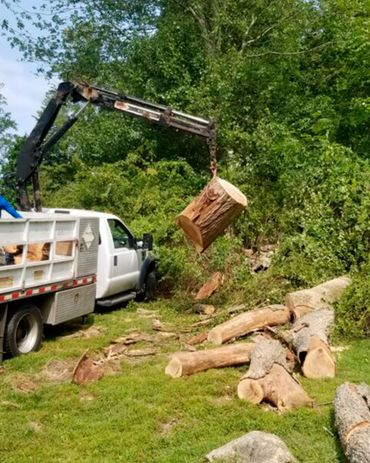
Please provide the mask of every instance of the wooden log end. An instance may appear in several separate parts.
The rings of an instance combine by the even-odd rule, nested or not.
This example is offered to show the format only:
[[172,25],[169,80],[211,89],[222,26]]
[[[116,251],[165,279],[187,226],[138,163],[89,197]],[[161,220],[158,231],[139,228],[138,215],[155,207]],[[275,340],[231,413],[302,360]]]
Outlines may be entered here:
[[203,239],[198,226],[190,219],[186,216],[180,214],[176,219],[176,223],[178,227],[182,228],[185,234],[191,241],[194,245],[198,253],[202,253],[204,249]]
[[233,198],[235,202],[239,204],[242,209],[246,208],[248,204],[247,198],[239,189],[229,182],[220,178],[218,178],[218,182],[226,193],[231,197]]
[[217,330],[213,329],[208,333],[207,340],[207,341],[216,345],[222,345],[224,341],[222,334],[223,333],[219,333]]
[[182,376],[183,374],[182,364],[176,356],[173,356],[172,358],[166,367],[165,372],[165,374],[170,376],[173,378],[178,378]]
[[247,401],[253,404],[258,404],[262,402],[264,398],[264,392],[262,387],[257,380],[252,379],[248,378],[243,378],[239,383],[237,389],[237,393],[239,398],[243,400]]
[[336,365],[335,360],[327,344],[318,338],[312,338],[306,355],[302,367],[303,374],[308,378],[316,379],[323,378],[331,378],[335,377],[336,369]]

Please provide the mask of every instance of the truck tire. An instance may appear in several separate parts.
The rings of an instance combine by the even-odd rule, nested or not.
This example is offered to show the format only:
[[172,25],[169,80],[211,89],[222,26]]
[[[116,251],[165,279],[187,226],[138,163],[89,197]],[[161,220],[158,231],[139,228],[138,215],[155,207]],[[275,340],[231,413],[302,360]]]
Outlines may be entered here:
[[144,287],[142,293],[138,294],[137,299],[139,302],[142,301],[150,301],[154,299],[157,286],[157,284],[156,275],[154,270],[150,270],[145,277],[144,283]]
[[29,304],[22,307],[12,314],[8,322],[6,330],[5,345],[6,351],[13,357],[39,350],[42,340],[43,323],[40,311],[35,305]]

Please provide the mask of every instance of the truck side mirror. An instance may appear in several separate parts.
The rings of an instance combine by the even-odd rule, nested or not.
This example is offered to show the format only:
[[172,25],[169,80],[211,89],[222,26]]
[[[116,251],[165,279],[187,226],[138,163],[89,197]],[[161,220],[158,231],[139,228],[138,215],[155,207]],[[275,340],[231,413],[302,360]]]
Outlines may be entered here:
[[143,236],[143,249],[146,249],[150,251],[153,249],[153,237],[151,233],[144,233]]

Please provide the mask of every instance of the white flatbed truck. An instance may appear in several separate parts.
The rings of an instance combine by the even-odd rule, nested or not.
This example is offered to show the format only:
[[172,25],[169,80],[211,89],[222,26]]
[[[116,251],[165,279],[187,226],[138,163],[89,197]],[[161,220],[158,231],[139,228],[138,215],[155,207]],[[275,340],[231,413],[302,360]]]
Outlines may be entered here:
[[60,210],[46,210],[42,213],[24,212],[22,219],[4,218],[0,220],[0,359],[5,351],[14,356],[38,350],[42,341],[43,324],[56,325],[92,313],[96,304],[103,306],[111,306],[133,299],[139,295],[151,297],[155,288],[155,259],[148,252],[151,248],[152,240],[149,234],[145,235],[143,241],[138,242],[124,223],[116,215],[87,211],[58,209]]
[[[216,176],[216,129],[214,121],[184,113],[162,105],[97,87],[83,82],[68,81],[60,83],[56,91],[44,109],[18,155],[16,172],[18,203],[22,219],[0,218],[0,280],[0,361],[5,350],[13,356],[30,352],[40,348],[43,324],[55,325],[92,312],[95,304],[110,306],[132,299],[139,295],[151,297],[155,286],[155,259],[148,253],[152,246],[151,234],[145,234],[142,241],[138,241],[122,221],[114,215],[88,211],[42,208],[38,170],[45,156],[78,119],[84,108],[91,104],[102,110],[111,110],[144,120],[161,128],[167,128],[201,137],[207,141],[211,157],[211,172]],[[68,102],[81,106],[57,129],[53,128],[60,109]],[[32,184],[33,204],[27,195]]]

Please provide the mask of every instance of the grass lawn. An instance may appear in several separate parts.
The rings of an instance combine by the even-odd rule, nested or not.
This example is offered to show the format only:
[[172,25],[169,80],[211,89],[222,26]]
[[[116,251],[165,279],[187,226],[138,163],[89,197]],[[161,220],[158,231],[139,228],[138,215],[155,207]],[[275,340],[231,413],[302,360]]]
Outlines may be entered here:
[[[185,378],[173,379],[163,373],[171,352],[181,349],[181,341],[175,339],[162,341],[155,356],[122,361],[120,372],[85,386],[76,386],[68,380],[49,378],[44,370],[58,360],[72,365],[88,347],[97,352],[108,345],[112,340],[135,329],[153,334],[151,320],[136,312],[139,307],[158,311],[158,319],[180,330],[200,319],[194,314],[180,315],[169,301],[159,301],[147,305],[130,304],[127,308],[103,314],[94,314],[93,324],[103,330],[100,335],[90,338],[65,338],[60,330],[49,335],[38,353],[5,361],[0,376],[0,456],[3,463],[38,462],[124,462],[130,463],[153,462],[193,463],[203,461],[206,453],[251,430],[260,430],[274,433],[282,438],[301,463],[332,463],[344,461],[333,423],[333,408],[331,404],[336,387],[346,380],[357,382],[370,381],[370,339],[346,342],[348,349],[338,353],[338,374],[334,380],[309,380],[302,378],[302,384],[318,405],[315,409],[302,409],[282,414],[244,403],[236,397],[236,384],[247,367],[212,370]],[[148,346],[144,342],[134,348]],[[184,338],[192,335],[182,334]]]

